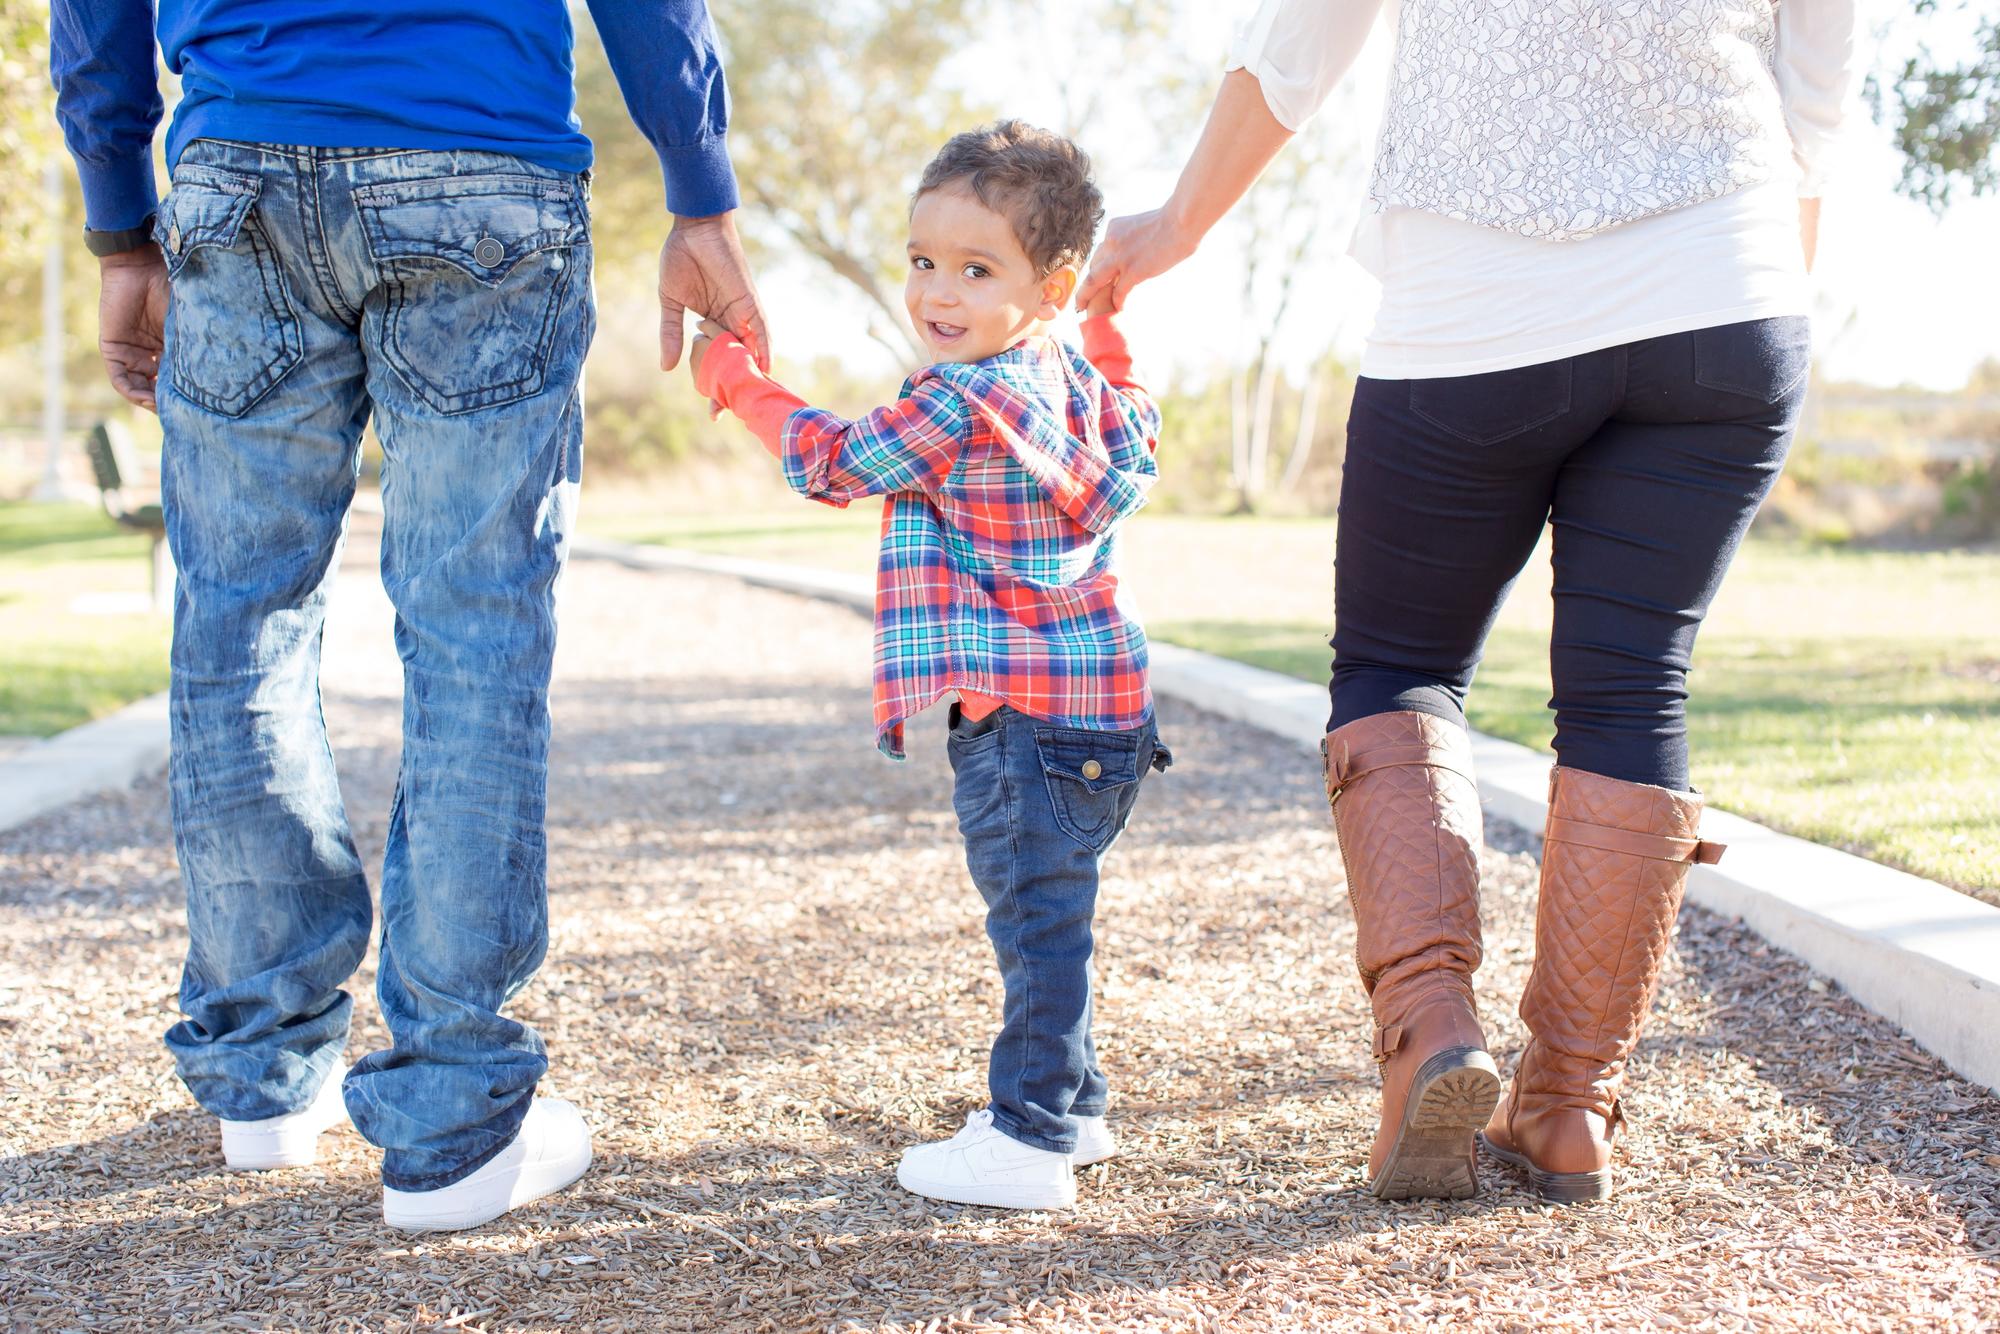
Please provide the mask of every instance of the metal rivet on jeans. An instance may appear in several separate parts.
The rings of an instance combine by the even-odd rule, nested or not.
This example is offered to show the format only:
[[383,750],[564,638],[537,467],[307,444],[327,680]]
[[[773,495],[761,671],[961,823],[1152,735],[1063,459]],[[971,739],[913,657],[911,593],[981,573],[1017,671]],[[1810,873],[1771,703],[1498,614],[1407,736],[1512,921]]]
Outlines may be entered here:
[[482,267],[493,268],[499,265],[505,257],[505,247],[492,237],[486,237],[479,240],[473,249],[473,259]]
[[177,223],[170,228],[168,235],[168,248],[176,254],[180,252],[182,240],[181,233]]
[[1095,780],[1101,776],[1103,771],[1102,765],[1096,759],[1091,759],[1084,762],[1079,771],[1086,780]]

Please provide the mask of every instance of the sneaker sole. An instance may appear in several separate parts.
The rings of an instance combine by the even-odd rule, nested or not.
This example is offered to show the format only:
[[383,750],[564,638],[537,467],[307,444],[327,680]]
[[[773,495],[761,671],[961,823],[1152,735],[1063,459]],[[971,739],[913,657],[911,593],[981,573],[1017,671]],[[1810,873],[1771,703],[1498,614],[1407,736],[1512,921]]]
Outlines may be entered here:
[[1488,1121],[1499,1099],[1501,1079],[1488,1053],[1476,1048],[1455,1048],[1440,1052],[1425,1062],[1413,1082],[1398,1136],[1379,1175],[1368,1186],[1373,1195],[1388,1201],[1416,1198],[1466,1199],[1477,1193],[1477,1176],[1474,1137]]
[[[511,1179],[500,1175],[483,1182],[474,1177],[436,1191],[416,1192],[393,1192],[384,1188],[383,1219],[388,1226],[407,1231],[456,1231],[480,1226],[516,1209],[564,1189],[581,1178],[594,1160],[591,1148],[587,1143],[579,1154],[558,1161],[536,1164]],[[437,1197],[451,1196],[450,1202]]]
[[897,1174],[898,1184],[908,1191],[929,1198],[949,1202],[1021,1210],[1051,1210],[1072,1208],[1076,1202],[1073,1182],[1067,1190],[1042,1186],[983,1185],[929,1181],[911,1174],[899,1163]]

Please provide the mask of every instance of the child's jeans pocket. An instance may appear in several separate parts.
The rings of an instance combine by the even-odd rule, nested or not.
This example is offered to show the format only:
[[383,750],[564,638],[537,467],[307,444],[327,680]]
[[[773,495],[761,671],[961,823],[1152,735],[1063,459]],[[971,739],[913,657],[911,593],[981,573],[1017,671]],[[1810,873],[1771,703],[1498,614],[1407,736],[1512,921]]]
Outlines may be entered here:
[[1130,813],[1144,769],[1156,760],[1155,730],[1150,726],[1123,732],[1037,727],[1035,737],[1056,824],[1063,832],[1094,853],[1103,853],[1123,828]]

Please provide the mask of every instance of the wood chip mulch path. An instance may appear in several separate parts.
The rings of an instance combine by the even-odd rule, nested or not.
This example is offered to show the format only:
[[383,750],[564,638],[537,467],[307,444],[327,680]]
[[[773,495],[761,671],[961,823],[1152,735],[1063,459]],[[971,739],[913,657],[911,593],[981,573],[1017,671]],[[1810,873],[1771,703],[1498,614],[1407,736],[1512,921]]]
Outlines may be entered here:
[[[868,626],[851,612],[698,577],[647,575],[579,563],[566,590],[551,809],[553,949],[517,1007],[551,1046],[550,1091],[578,1101],[596,1130],[597,1163],[577,1188],[476,1233],[423,1239],[382,1228],[374,1152],[351,1129],[327,1136],[318,1168],[225,1175],[214,1129],[175,1080],[159,1036],[171,1021],[184,922],[161,781],[75,806],[0,837],[0,1328],[889,1330],[1746,1329],[1990,1329],[2000,1326],[2000,1100],[1958,1079],[1892,1028],[1742,928],[1692,909],[1631,1083],[1617,1199],[1599,1207],[1539,1208],[1507,1169],[1488,1163],[1472,1202],[1380,1204],[1360,1188],[1376,1093],[1349,916],[1312,762],[1277,739],[1169,704],[1162,725],[1180,763],[1150,786],[1110,866],[1101,910],[1099,1038],[1125,1155],[1084,1173],[1073,1214],[1012,1214],[930,1203],[894,1186],[894,1155],[913,1140],[949,1134],[981,1098],[998,990],[950,817],[940,721],[920,719],[907,766],[876,758],[868,731]],[[358,838],[378,860],[396,759],[398,677],[379,591],[349,575],[328,638],[327,703]],[[1504,1069],[1524,1039],[1513,1008],[1531,956],[1534,868],[1521,833],[1495,827],[1487,862],[1485,1012]],[[383,1041],[364,974],[351,1056]]]

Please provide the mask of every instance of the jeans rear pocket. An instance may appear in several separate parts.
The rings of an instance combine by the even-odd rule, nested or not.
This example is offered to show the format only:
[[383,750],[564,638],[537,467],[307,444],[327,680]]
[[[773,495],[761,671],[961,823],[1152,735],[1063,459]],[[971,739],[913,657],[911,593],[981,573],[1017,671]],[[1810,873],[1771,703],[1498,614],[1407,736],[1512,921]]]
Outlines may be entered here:
[[1782,402],[1799,384],[1810,368],[1811,352],[1810,322],[1805,316],[1793,316],[1762,319],[1700,329],[1693,332],[1693,379],[1702,387],[1772,405]]
[[1121,830],[1142,771],[1142,745],[1147,763],[1153,758],[1147,729],[1120,732],[1039,727],[1034,731],[1057,826],[1092,852],[1102,852]]
[[1414,416],[1468,444],[1483,447],[1507,440],[1549,423],[1569,413],[1572,405],[1572,362],[1567,359],[1473,375],[1410,380],[1409,409]]
[[168,321],[168,356],[173,387],[183,397],[217,415],[241,417],[303,359],[303,332],[276,256],[256,209],[263,182],[257,176],[184,162],[174,172],[171,189],[158,214],[155,232],[162,247],[173,292]]
[[564,178],[495,173],[380,183],[359,189],[354,194],[369,247],[386,288],[381,344],[383,355],[415,395],[439,413],[456,414],[512,403],[540,392],[546,379],[564,293],[573,281],[587,281],[588,222],[580,187]]

